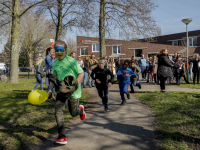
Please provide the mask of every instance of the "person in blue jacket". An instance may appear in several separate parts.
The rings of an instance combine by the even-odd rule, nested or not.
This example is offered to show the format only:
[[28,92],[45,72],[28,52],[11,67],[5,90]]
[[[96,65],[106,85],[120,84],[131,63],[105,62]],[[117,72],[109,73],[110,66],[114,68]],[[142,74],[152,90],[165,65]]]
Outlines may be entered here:
[[127,94],[127,98],[130,99],[130,94],[128,90],[128,88],[130,84],[130,77],[131,75],[137,77],[137,76],[129,67],[128,69],[129,65],[129,61],[127,60],[125,60],[123,64],[123,67],[120,67],[118,70],[117,77],[119,81],[119,86],[121,98],[122,100],[121,105],[124,105],[126,102],[124,95],[124,93]]

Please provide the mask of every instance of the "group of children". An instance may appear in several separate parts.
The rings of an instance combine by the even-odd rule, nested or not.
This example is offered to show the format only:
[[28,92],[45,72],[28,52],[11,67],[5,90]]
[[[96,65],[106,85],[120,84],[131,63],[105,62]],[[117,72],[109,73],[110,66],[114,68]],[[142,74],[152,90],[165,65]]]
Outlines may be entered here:
[[[79,99],[81,96],[81,86],[80,84],[83,79],[84,73],[83,69],[81,67],[74,58],[69,56],[65,55],[65,53],[67,46],[65,42],[59,40],[55,42],[54,46],[57,59],[54,61],[52,71],[52,77],[50,77],[51,85],[48,94],[52,94],[51,93],[54,86],[57,93],[55,108],[55,115],[57,124],[57,128],[59,136],[55,143],[60,144],[67,144],[67,140],[65,134],[65,130],[63,112],[67,102],[68,102],[68,106],[70,114],[74,117],[79,115],[81,120],[83,120],[86,118],[86,114],[84,110],[84,106],[79,104]],[[141,88],[141,84],[137,83],[139,72],[140,74],[140,68],[137,67],[133,61],[130,68],[129,60],[125,60],[122,67],[118,68],[117,76],[119,83],[119,88],[122,102],[121,103],[123,106],[126,102],[124,95],[125,93],[130,100],[130,95],[128,89],[129,86],[131,86],[131,92],[134,93],[133,85]],[[95,86],[101,99],[104,106],[105,111],[109,111],[108,106],[108,90],[114,82],[114,76],[109,69],[105,68],[105,60],[101,58],[98,62],[98,66],[92,71],[91,76],[92,79],[95,80]]]

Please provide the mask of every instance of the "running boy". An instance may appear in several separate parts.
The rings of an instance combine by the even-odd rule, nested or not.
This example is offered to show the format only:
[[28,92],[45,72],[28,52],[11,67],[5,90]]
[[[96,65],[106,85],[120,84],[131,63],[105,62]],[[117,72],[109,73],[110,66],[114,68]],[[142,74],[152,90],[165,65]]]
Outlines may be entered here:
[[[67,76],[71,76],[75,77],[78,83],[77,84],[77,89],[73,94],[69,94],[63,93],[58,91],[57,94],[55,108],[55,115],[57,124],[58,134],[59,134],[58,138],[55,142],[55,143],[60,144],[67,144],[67,140],[65,134],[65,130],[63,113],[65,106],[65,102],[68,101],[68,106],[70,114],[74,117],[78,115],[80,115],[80,120],[84,120],[86,116],[83,105],[79,105],[79,99],[81,96],[81,88],[79,83],[80,83],[83,78],[84,74],[83,70],[82,69],[75,59],[69,56],[65,55],[65,51],[67,50],[67,46],[65,42],[59,40],[54,43],[56,57],[59,58],[55,60],[53,64],[53,74],[57,75],[58,82],[63,82]],[[48,93],[51,93],[51,89],[50,89]]]
[[[98,66],[92,71],[91,76],[92,79],[95,80],[95,84],[99,95],[102,100],[103,106],[104,104],[105,111],[109,111],[108,108],[108,89],[114,82],[114,76],[109,69],[108,69],[104,67],[105,63],[105,60],[101,59],[102,60],[99,60]],[[107,76],[110,75],[111,77],[111,78],[108,82],[107,80]]]
[[[134,90],[133,85],[136,86],[138,86],[139,89],[141,89],[141,87],[140,83],[137,83],[138,78],[134,77],[136,76],[131,76],[130,79],[131,84],[130,85],[131,90],[130,93],[134,93]],[[136,62],[132,62],[131,65],[131,67],[130,67],[132,70],[137,76],[138,77],[141,72],[141,69],[134,63]]]
[[127,98],[130,99],[130,94],[128,90],[128,88],[130,84],[130,75],[137,77],[137,76],[129,67],[128,69],[129,65],[129,61],[127,60],[125,60],[123,64],[123,67],[120,67],[118,71],[117,76],[119,81],[119,85],[121,98],[122,100],[121,105],[124,105],[126,102],[124,95],[125,92],[127,94]]

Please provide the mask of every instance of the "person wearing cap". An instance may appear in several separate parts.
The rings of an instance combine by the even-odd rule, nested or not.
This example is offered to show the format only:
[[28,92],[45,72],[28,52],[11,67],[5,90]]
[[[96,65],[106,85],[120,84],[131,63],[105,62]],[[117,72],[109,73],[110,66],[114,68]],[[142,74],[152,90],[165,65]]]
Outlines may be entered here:
[[[105,60],[101,59],[100,59],[97,67],[92,71],[91,76],[92,79],[95,80],[95,84],[99,95],[102,100],[102,102],[104,106],[105,111],[109,111],[108,106],[108,87],[109,89],[114,82],[114,76],[109,69],[105,68]],[[112,78],[109,80],[107,80],[108,75]]]

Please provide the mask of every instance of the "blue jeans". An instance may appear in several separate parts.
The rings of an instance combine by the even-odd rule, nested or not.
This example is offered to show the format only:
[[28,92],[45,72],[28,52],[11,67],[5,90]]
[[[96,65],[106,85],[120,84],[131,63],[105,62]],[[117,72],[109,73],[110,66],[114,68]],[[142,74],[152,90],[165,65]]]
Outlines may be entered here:
[[[96,80],[93,80],[90,76],[89,74],[89,86],[94,85],[95,81]],[[91,70],[91,72],[90,75],[92,72]]]
[[88,76],[88,72],[84,72],[84,76],[83,85],[86,85],[87,80]]
[[40,87],[42,91],[43,89],[43,81],[41,77],[42,76],[36,76],[37,83],[34,87],[33,90],[35,90],[39,85],[40,83]]
[[142,78],[145,79],[146,77],[146,67],[141,67]]

